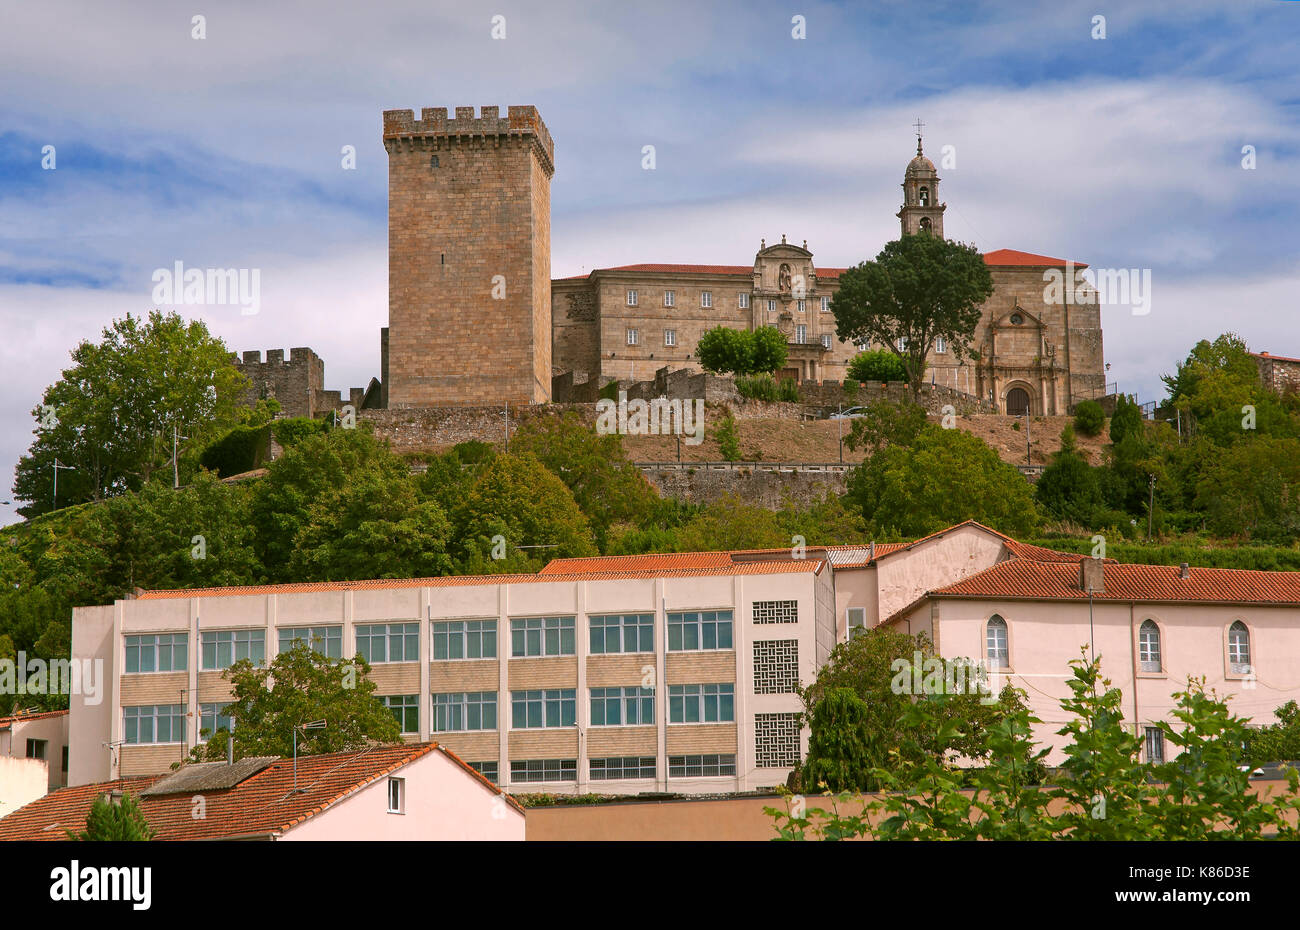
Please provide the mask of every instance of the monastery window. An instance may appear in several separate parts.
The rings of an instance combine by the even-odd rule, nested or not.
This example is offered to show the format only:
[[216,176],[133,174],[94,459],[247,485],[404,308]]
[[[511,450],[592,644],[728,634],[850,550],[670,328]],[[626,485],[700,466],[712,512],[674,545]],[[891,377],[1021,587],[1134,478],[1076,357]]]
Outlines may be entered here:
[[936,337],[935,348],[935,352],[938,354],[945,354],[947,350],[946,338],[942,337]]
[[904,352],[907,350],[908,342],[907,337],[899,337],[896,343],[897,348],[899,352]]
[[440,162],[439,155],[435,154],[431,156],[430,165],[431,168],[436,168],[440,167]]
[[632,346],[638,345],[638,330],[634,328],[630,328],[626,330],[627,345]]
[[768,312],[773,313],[777,311],[777,301],[773,299],[769,299],[767,302],[767,306]]
[[1160,632],[1156,623],[1149,619],[1143,622],[1139,628],[1139,655],[1140,671],[1145,672],[1162,672],[1162,666],[1160,642]]
[[798,344],[805,344],[807,340],[807,329],[806,325],[799,325],[795,327],[795,342]]
[[740,309],[748,309],[750,305],[749,302],[750,294],[742,292],[738,294],[738,305]]
[[821,342],[824,349],[829,350],[832,348],[831,340],[832,338],[830,334],[823,334],[821,337]]
[[701,291],[701,308],[712,308],[712,296],[711,291]]
[[1228,654],[1231,673],[1239,675],[1248,675],[1252,672],[1249,633],[1245,624],[1240,621],[1235,621],[1230,627],[1228,633]]
[[1010,322],[1014,325],[1020,326],[1024,321],[1023,315],[1018,313],[1014,313],[1010,318]]
[[1004,669],[1009,667],[1008,630],[1005,620],[995,613],[989,620],[986,629],[986,661],[989,669]]
[[676,347],[676,335],[675,330],[664,330],[664,345],[667,347]]
[[627,306],[637,306],[638,296],[637,290],[633,289],[629,289],[627,292]]
[[802,299],[797,300],[797,310],[801,313],[806,312],[806,300]]
[[675,292],[671,290],[664,290],[663,306],[667,308],[670,308],[674,306]]
[[827,296],[822,296],[820,299],[820,308],[821,312],[830,312],[830,304],[831,298]]

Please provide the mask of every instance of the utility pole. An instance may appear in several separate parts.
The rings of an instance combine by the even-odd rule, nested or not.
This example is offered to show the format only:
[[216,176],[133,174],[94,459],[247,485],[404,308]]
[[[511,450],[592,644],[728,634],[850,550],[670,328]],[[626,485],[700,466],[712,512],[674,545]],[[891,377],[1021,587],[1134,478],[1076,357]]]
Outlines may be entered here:
[[76,470],[71,466],[67,466],[60,464],[56,456],[52,465],[53,471],[53,482],[52,509],[57,509],[57,478],[59,469],[70,470]]
[[174,474],[173,489],[179,489],[178,462],[178,441],[185,439],[189,437],[179,437],[178,431],[178,427],[175,423],[173,426],[173,468]]
[[1028,409],[1026,412],[1026,418],[1025,433],[1026,435],[1027,465],[1032,465],[1032,456],[1030,434],[1030,428],[1031,414]]
[[1154,498],[1154,489],[1156,481],[1154,474],[1149,474],[1149,480],[1150,494],[1148,520],[1148,543],[1151,544],[1152,536]]
[[842,434],[843,426],[843,420],[842,416],[843,410],[842,403],[837,405],[837,412],[841,414],[837,421],[837,426],[839,449],[839,462],[843,464],[843,438]]
[[509,454],[509,425],[508,402],[506,400],[504,408],[504,433],[505,453]]

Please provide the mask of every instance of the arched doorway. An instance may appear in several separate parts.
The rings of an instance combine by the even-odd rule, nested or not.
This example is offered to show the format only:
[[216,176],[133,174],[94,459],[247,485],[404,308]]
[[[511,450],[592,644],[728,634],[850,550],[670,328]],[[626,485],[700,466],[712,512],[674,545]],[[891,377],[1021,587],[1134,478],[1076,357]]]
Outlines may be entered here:
[[1006,414],[1013,416],[1026,416],[1030,411],[1030,395],[1024,388],[1014,387],[1006,394]]

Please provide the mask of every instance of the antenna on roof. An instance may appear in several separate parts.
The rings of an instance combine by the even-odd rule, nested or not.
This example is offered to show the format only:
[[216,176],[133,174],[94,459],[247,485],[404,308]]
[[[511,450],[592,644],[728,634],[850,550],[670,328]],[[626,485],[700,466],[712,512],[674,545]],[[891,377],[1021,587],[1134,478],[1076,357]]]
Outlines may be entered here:
[[297,725],[293,730],[294,768],[294,783],[293,792],[298,794],[297,777],[297,734],[299,729],[308,730],[325,729],[327,721],[324,719]]

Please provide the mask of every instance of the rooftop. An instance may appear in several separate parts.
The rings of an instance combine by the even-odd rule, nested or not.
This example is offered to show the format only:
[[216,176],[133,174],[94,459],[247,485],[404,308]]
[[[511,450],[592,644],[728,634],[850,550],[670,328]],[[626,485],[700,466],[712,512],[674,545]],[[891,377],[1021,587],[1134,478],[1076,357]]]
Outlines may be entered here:
[[[431,743],[373,747],[361,751],[299,756],[297,763],[297,792],[294,788],[294,762],[288,759],[240,760],[231,778],[222,778],[232,769],[223,762],[188,766],[175,773],[122,779],[112,782],[58,789],[0,819],[0,840],[66,840],[65,830],[81,831],[94,800],[116,791],[139,797],[141,810],[160,840],[204,840],[276,836],[318,814],[379,779],[428,754],[440,751],[493,794],[502,793],[495,785],[438,743]],[[193,793],[202,790],[207,814],[202,820],[193,819]],[[522,813],[518,803],[506,796],[505,801]]]

